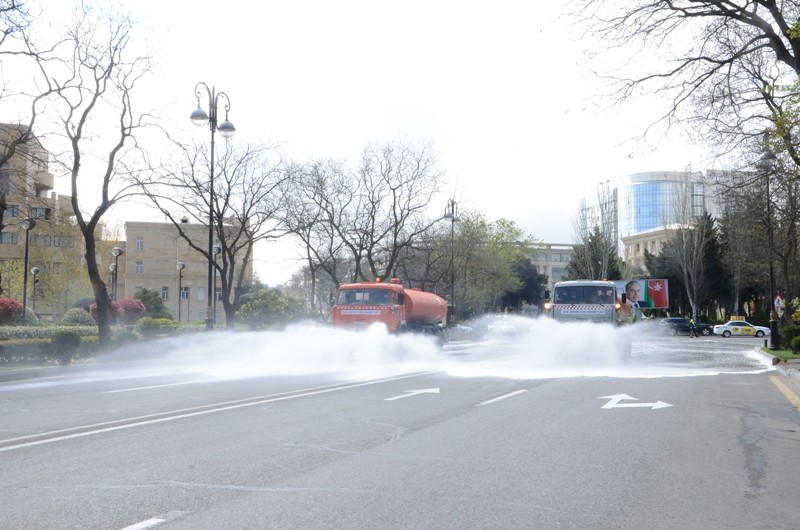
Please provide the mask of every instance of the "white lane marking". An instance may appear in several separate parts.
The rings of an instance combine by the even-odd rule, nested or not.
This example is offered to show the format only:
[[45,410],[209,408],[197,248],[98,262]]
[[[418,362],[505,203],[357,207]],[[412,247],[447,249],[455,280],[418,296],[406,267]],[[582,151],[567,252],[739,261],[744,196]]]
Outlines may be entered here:
[[149,519],[136,524],[126,527],[120,530],[142,530],[156,526],[161,523],[165,522],[165,519],[155,518]]
[[430,388],[428,389],[423,389],[404,391],[407,393],[389,398],[385,398],[385,401],[391,401],[405,398],[421,394],[440,394],[440,388]]
[[[0,440],[0,444],[36,438],[45,438],[39,440],[0,447],[1,452],[50,443],[141,426],[159,423],[236,409],[344,390],[438,373],[440,371],[429,371],[345,385],[332,385],[282,393],[269,396],[256,397],[187,409],[183,409],[83,426],[4,440]],[[74,433],[48,438],[60,433]]]
[[483,406],[491,404],[514,396],[523,393],[527,391],[523,388],[522,390],[518,390],[505,395],[500,396],[480,403],[475,406]]
[[114,390],[110,391],[102,392],[107,394],[128,392],[135,391],[148,390],[152,389],[169,387],[173,386],[177,386],[202,383],[204,381],[185,381],[187,382],[182,382],[166,384],[130,388]]

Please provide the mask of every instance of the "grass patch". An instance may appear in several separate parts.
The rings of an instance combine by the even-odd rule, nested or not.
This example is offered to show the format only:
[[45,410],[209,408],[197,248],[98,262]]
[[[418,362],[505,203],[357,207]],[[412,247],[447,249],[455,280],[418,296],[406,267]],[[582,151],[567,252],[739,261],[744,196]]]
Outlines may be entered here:
[[793,360],[800,359],[800,355],[796,355],[790,350],[781,349],[773,350],[769,349],[768,347],[764,348],[762,346],[762,351],[767,354],[771,355],[778,358],[782,360]]

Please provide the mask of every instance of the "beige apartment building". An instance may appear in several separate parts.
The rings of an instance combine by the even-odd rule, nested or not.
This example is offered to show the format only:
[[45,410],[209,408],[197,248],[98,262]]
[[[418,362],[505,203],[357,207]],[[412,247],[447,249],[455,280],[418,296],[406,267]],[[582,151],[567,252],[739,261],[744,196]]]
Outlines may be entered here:
[[[74,226],[70,197],[54,193],[54,175],[48,171],[49,155],[35,136],[26,142],[14,146],[16,140],[27,131],[20,125],[0,124],[0,151],[5,154],[15,150],[8,161],[0,166],[0,192],[5,198],[4,227],[0,235],[0,284],[3,296],[23,302],[23,294],[27,295],[26,305],[44,320],[56,320],[77,299],[91,293],[87,277],[82,282],[77,271],[86,269],[82,262],[83,246],[79,230]],[[26,247],[29,255],[27,271],[24,262]],[[23,288],[28,274],[27,289]],[[26,225],[25,220],[33,220]]]
[[552,290],[554,283],[562,280],[567,274],[566,268],[574,252],[574,246],[569,244],[541,243],[535,247],[536,251],[533,257],[533,262],[540,274],[544,274],[548,276],[547,289]]
[[[126,241],[120,244],[125,252],[119,258],[119,275],[117,281],[117,298],[131,298],[139,288],[146,288],[160,293],[166,308],[172,313],[175,320],[182,322],[205,322],[208,300],[208,262],[205,256],[189,246],[172,223],[141,222],[127,221],[125,225]],[[200,224],[191,224],[186,221],[180,228],[203,250],[208,246],[208,227]],[[221,301],[221,283],[219,275],[215,274],[216,305],[213,297],[212,306],[217,305],[215,320],[218,325],[224,325],[226,320]]]

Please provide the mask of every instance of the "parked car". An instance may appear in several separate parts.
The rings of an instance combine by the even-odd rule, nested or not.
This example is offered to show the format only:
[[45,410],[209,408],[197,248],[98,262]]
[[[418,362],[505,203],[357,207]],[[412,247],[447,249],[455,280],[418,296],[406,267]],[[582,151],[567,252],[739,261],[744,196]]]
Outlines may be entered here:
[[[659,321],[659,325],[663,332],[669,335],[686,334],[691,334],[691,326],[689,318],[679,317],[669,317]],[[695,327],[698,335],[709,336],[714,332],[712,325],[697,322]]]
[[762,337],[770,335],[770,329],[767,327],[753,325],[743,320],[732,320],[723,324],[714,326],[714,333],[725,337],[729,337],[733,335]]

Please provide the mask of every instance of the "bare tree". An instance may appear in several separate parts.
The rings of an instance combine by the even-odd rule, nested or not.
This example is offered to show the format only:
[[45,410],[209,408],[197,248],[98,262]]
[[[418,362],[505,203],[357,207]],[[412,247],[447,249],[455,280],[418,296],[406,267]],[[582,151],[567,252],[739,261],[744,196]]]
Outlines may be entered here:
[[578,218],[574,221],[573,226],[576,237],[580,242],[578,251],[572,256],[573,268],[570,272],[570,279],[614,279],[620,274],[617,243],[618,235],[618,191],[611,181],[607,181],[598,185],[596,192],[596,201],[584,200],[579,211]]
[[343,281],[371,281],[375,278],[387,279],[406,249],[410,247],[439,219],[430,221],[425,215],[438,189],[441,174],[436,168],[431,146],[400,143],[365,147],[356,171],[349,171],[345,165],[335,162],[315,162],[302,172],[288,210],[283,217],[294,234],[306,244],[306,256],[310,269],[324,271],[337,287]]
[[351,192],[349,176],[345,174],[343,164],[332,160],[321,160],[312,162],[305,166],[296,167],[292,172],[295,176],[286,190],[287,199],[285,203],[284,222],[291,233],[302,245],[310,282],[309,289],[310,296],[309,304],[319,312],[323,314],[326,301],[319,296],[321,283],[331,283],[330,288],[334,289],[344,280],[349,260],[345,250],[344,241],[338,228],[348,224],[347,213],[348,207],[354,196]]
[[697,132],[727,153],[749,144],[770,127],[795,164],[800,164],[797,133],[800,120],[796,111],[797,78],[800,73],[800,35],[796,23],[800,15],[800,5],[796,2],[777,2],[773,0],[639,0],[628,2],[605,0],[581,0],[574,11],[615,58],[607,76],[616,86],[615,98],[627,99],[643,93],[653,93],[672,103],[659,120],[669,126],[685,122],[687,132]]
[[[57,39],[51,44],[41,44],[42,35],[25,34],[26,53],[35,58],[37,66],[36,80],[42,94],[48,94],[46,111],[57,123],[60,133],[51,145],[56,164],[69,176],[72,208],[85,245],[85,260],[97,307],[96,316],[100,343],[111,340],[110,300],[98,262],[97,244],[102,219],[112,206],[133,191],[119,177],[133,170],[125,161],[133,162],[138,149],[135,143],[137,130],[145,125],[145,115],[135,115],[131,98],[135,85],[150,70],[149,58],[144,56],[128,60],[126,52],[131,41],[134,24],[126,15],[95,13],[88,6],[80,5],[63,34],[53,33]],[[64,150],[56,150],[60,142]],[[96,190],[92,199],[89,190]]]
[[210,152],[202,145],[187,146],[174,142],[180,152],[182,162],[174,168],[164,167],[135,176],[134,182],[175,227],[179,235],[194,250],[209,260],[208,249],[204,241],[193,239],[181,221],[182,215],[188,215],[198,224],[208,226],[208,212],[213,211],[213,232],[220,249],[221,260],[212,259],[213,265],[220,274],[222,299],[228,329],[234,327],[236,310],[240,307],[243,286],[252,280],[247,274],[252,271],[253,251],[256,243],[279,238],[287,232],[278,219],[278,211],[284,211],[284,195],[290,175],[279,152],[269,145],[248,145],[238,150],[226,142],[224,152],[216,159],[213,204],[208,204],[212,196],[209,189]]

